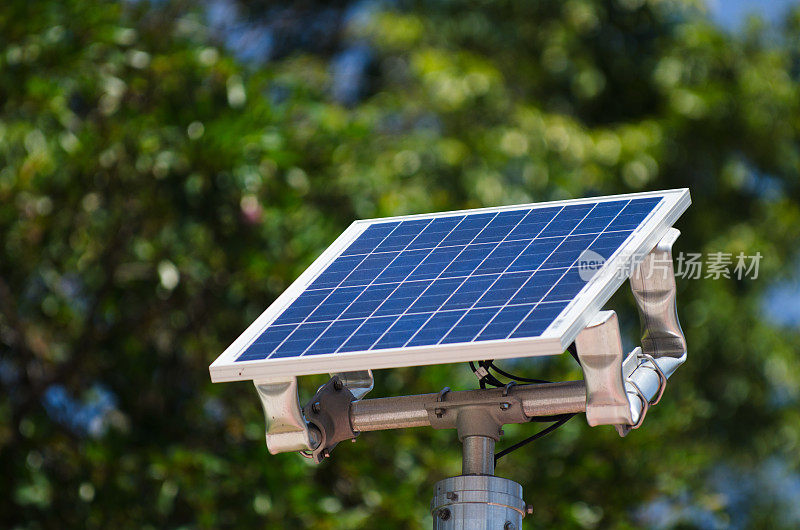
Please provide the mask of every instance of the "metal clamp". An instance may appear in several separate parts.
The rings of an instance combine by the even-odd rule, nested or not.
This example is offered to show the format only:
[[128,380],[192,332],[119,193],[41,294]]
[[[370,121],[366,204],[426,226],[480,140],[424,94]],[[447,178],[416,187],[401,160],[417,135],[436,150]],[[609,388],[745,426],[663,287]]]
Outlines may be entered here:
[[634,349],[623,364],[627,391],[639,397],[629,403],[633,422],[617,425],[617,430],[622,437],[640,426],[650,407],[661,400],[669,377],[687,358],[687,348],[685,338],[678,319],[676,297],[677,290],[671,248],[681,233],[672,227],[634,271],[630,279],[630,283],[639,314],[642,330],[641,348]]
[[[445,395],[451,390],[450,387],[445,386],[438,394],[437,399],[437,403],[441,403],[444,402]],[[434,408],[434,412],[437,418],[442,418],[445,412],[445,409],[441,407]]]
[[492,392],[480,391],[476,393],[466,392],[454,392],[451,400],[445,401],[444,397],[450,392],[449,387],[445,387],[437,396],[436,401],[427,403],[423,405],[427,413],[429,424],[436,429],[456,428],[460,440],[470,436],[485,436],[499,441],[502,426],[511,423],[523,423],[529,421],[529,417],[525,413],[522,403],[518,396],[498,390]]
[[672,247],[680,232],[672,227],[633,272],[630,282],[639,313],[642,329],[642,346],[635,349],[624,360],[617,318],[613,311],[601,311],[578,336],[575,341],[578,357],[584,372],[587,396],[586,409],[587,421],[592,426],[608,424],[615,425],[621,436],[640,426],[650,407],[661,401],[669,376],[686,360],[686,342],[677,317],[676,288],[672,258]]
[[631,425],[617,425],[616,427],[621,436],[627,435],[631,430],[638,429],[641,425],[650,408],[660,402],[666,388],[667,381],[667,377],[655,359],[650,355],[642,352],[640,347],[636,347],[628,358],[635,361],[634,370],[647,368],[653,371],[656,375],[658,379],[658,387],[655,393],[649,398],[635,380],[629,376],[625,378],[626,387],[633,387],[627,389],[627,393],[635,395],[638,400],[638,419]]
[[297,387],[297,381],[295,376],[281,379],[273,379],[253,381],[264,411],[266,422],[266,445],[271,454],[293,451],[306,451],[315,449],[319,443],[319,439],[315,432],[309,430],[300,408]]
[[590,426],[604,425],[629,424],[633,423],[623,377],[623,352],[617,316],[614,311],[601,311],[595,317],[579,334],[575,342],[577,355],[583,370],[586,387],[586,418]]
[[[318,418],[318,413],[310,410],[308,404],[305,411],[301,409],[298,396],[297,377],[282,378],[255,380],[254,384],[265,414],[266,424],[266,442],[269,452],[273,454],[296,451],[308,458],[318,459],[322,451],[331,449],[336,442],[331,442],[331,436],[336,439],[340,434],[332,435],[331,429],[321,430],[312,419],[327,426],[332,424]],[[310,405],[320,407],[319,398],[320,392],[329,386],[335,386],[337,391],[342,390],[347,397],[347,410],[343,413],[349,427],[349,402],[363,398],[373,387],[374,381],[371,370],[358,371],[333,374],[328,384],[321,387]],[[306,420],[310,415],[311,427]],[[327,412],[323,415],[329,416],[331,412]],[[338,434],[344,430],[339,427]],[[338,408],[335,413],[341,412]],[[340,423],[337,419],[336,426]]]
[[319,433],[319,442],[312,452],[310,457],[317,463],[328,457],[335,446],[341,441],[348,439],[355,440],[356,434],[352,428],[350,420],[350,407],[352,402],[357,399],[338,377],[334,376],[325,384],[320,387],[314,396],[303,409],[306,418],[313,427],[311,430]]
[[628,426],[632,429],[638,429],[642,424],[651,404],[647,399],[641,389],[636,382],[627,377],[626,382],[634,387],[636,395],[640,401],[641,405],[641,412],[638,419],[635,424]]
[[[657,395],[649,400],[648,403],[650,406],[658,404],[663,396],[667,382],[667,377],[654,358],[649,354],[639,351],[637,355],[637,359],[643,359],[650,362],[652,366],[648,365],[643,362],[638,366],[652,368],[657,373],[659,380],[659,385]],[[629,377],[627,381],[631,381]]]
[[371,370],[363,370],[359,371],[331,373],[331,377],[337,377],[344,384],[357,400],[362,399],[367,393],[373,389],[374,385],[374,378]]

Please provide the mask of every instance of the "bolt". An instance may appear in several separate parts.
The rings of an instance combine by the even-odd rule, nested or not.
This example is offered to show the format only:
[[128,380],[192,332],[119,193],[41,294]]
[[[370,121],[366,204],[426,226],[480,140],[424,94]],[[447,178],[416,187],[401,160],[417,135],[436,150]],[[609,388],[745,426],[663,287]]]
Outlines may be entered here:
[[350,440],[352,444],[353,443],[356,443],[356,439],[355,437]]
[[438,510],[438,516],[441,520],[445,521],[450,519],[451,515],[451,513],[449,509],[445,508]]
[[437,418],[442,418],[444,414],[444,409],[438,408],[434,410],[434,411]]
[[507,521],[504,526],[504,530],[515,530],[516,528],[516,527],[511,521]]
[[323,453],[324,458],[330,458],[330,453],[326,448]]
[[504,430],[502,429],[499,430],[499,435],[502,436],[504,435]]
[[446,494],[446,498],[450,500],[454,501],[458,499],[458,495],[455,492],[449,491]]
[[502,403],[500,406],[501,410],[507,410],[510,408],[510,404],[508,403]]
[[533,505],[529,504],[526,504],[525,508],[526,512],[526,514],[531,515],[533,514],[534,510],[534,509]]
[[338,391],[342,390],[343,386],[344,386],[340,379],[335,379],[333,385],[334,389],[337,391]]
[[312,411],[315,413],[320,413],[321,408],[320,403],[319,401],[312,403]]

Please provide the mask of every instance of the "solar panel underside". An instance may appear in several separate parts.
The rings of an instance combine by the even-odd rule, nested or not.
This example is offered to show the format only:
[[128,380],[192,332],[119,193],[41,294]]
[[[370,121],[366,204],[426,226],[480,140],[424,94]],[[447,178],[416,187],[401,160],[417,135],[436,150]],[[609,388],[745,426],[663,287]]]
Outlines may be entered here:
[[540,337],[587,286],[593,276],[578,262],[590,254],[607,260],[629,241],[665,198],[657,194],[621,197],[592,201],[528,206],[369,222],[360,233],[325,263],[292,299],[230,360],[234,363],[309,358],[359,352],[368,357],[370,352]]

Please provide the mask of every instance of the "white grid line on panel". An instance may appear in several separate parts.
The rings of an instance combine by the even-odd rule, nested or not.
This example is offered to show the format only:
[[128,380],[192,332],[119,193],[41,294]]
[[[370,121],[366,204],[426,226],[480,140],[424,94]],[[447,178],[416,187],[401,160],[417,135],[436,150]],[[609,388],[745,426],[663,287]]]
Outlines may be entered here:
[[[600,234],[604,235],[609,234],[625,232],[630,232],[633,230],[627,229],[622,230],[603,231],[593,232],[588,232],[584,234],[580,234],[581,236],[585,235],[587,236],[595,234]],[[444,245],[431,248],[432,249],[424,248],[410,250],[413,251],[420,251],[444,248],[453,248],[462,245]],[[516,238],[512,239],[505,239],[500,242],[528,241],[528,238]],[[330,289],[327,287],[309,288],[311,287],[304,289],[304,292],[308,292],[317,290]],[[398,252],[396,251],[382,251],[380,252],[374,252],[370,255],[375,255],[385,253]],[[371,285],[382,285],[392,283],[398,283],[396,282],[376,282]],[[350,254],[346,256],[348,257],[366,256],[366,254]],[[543,239],[564,237],[562,236],[552,236],[544,238],[538,238],[539,242]],[[407,247],[399,251],[402,252],[408,251]],[[480,274],[477,275],[471,274],[468,276],[480,276]],[[526,272],[529,270],[521,270],[520,272]],[[452,278],[458,278],[462,276],[455,276]],[[557,269],[562,267],[553,267]],[[485,244],[491,244],[490,242]],[[335,260],[331,260],[332,263]],[[548,270],[547,268],[542,270]],[[329,263],[325,265],[331,264]]]
[[[538,237],[563,210],[566,206],[562,206],[553,216],[548,222],[531,240],[524,248],[520,250],[518,256],[511,260],[504,270],[500,272],[495,280],[485,289],[484,294],[490,291],[490,290],[517,260],[533,243]],[[482,297],[484,295],[480,295],[476,300],[465,312],[447,331],[436,344],[440,344],[447,336],[466,316],[469,312],[473,310]],[[506,236],[498,245],[504,242],[511,241],[524,241],[524,239],[520,240],[513,239],[508,241],[507,237],[521,224],[522,220],[506,235]],[[536,210],[531,209],[529,213]],[[528,271],[519,271],[523,273]],[[478,336],[475,335],[472,340]],[[501,308],[504,306],[497,306]],[[490,322],[494,317],[488,321]],[[483,330],[483,327],[479,332]]]
[[[564,240],[549,253],[547,257],[545,257],[539,265],[530,276],[532,278],[540,269],[541,267],[555,252],[567,239],[577,228],[586,218],[596,208],[599,203],[595,203],[587,212],[581,219],[582,220],[578,221],[570,232],[570,233],[564,236]],[[475,341],[485,330],[497,317],[502,311],[505,308],[509,305],[510,300],[514,298],[514,297],[530,279],[530,278],[520,285],[520,286],[508,299],[492,318],[474,335],[472,341]],[[557,214],[539,233],[540,234],[546,230],[549,225],[554,221],[558,214]],[[511,267],[516,260],[516,258],[506,269],[506,271]],[[529,245],[520,253],[520,257],[524,252],[530,245]],[[526,318],[528,313],[520,320],[520,322]],[[563,275],[562,276],[553,284],[557,283]],[[532,307],[531,311],[534,309]]]
[[[435,315],[439,312],[439,309],[435,309],[431,314],[425,322],[421,324],[417,330],[403,345],[403,347],[404,347],[413,340],[434,316]],[[468,245],[473,243],[482,232],[487,228],[489,223],[487,223],[487,225],[477,234],[472,239],[459,254],[450,262],[434,281],[440,277],[448,267],[454,263],[455,261],[467,247]],[[453,295],[458,288],[466,282],[466,278],[468,278],[468,275],[467,277],[466,277],[459,283],[459,287],[456,288],[451,295],[447,297],[447,298],[440,306],[440,308],[444,306],[447,302]],[[533,210],[529,210],[515,226],[510,230],[512,231],[521,223],[523,219],[527,218]],[[502,241],[501,239],[501,241],[496,244],[498,245],[495,245],[495,249],[499,246]],[[377,339],[373,344],[373,345],[378,343],[377,342],[381,339]],[[499,213],[498,211],[497,213],[492,219],[496,218]],[[420,294],[420,298],[424,293],[424,292]],[[483,263],[486,258],[480,262]],[[494,250],[493,248],[492,253]],[[487,256],[488,258],[488,253]],[[409,308],[411,307],[410,305]]]
[[[435,218],[431,218],[427,224],[422,229],[403,249],[399,251],[397,256],[378,273],[373,281],[366,285],[362,291],[363,294],[371,285],[386,285],[393,282],[389,282],[378,284],[374,284],[375,280],[392,265],[392,263],[400,257],[403,252],[407,250],[433,221]],[[341,348],[345,344],[356,334],[366,322],[385,302],[402,284],[405,279],[399,281],[397,287],[391,291],[384,301],[379,304],[376,308],[369,316],[364,318],[364,322],[355,329],[348,337],[344,339],[342,343],[333,353],[337,353]],[[299,356],[305,355],[311,348],[332,325],[338,321],[349,320],[351,319],[341,319],[337,316],[320,334]],[[429,249],[424,248],[420,249],[413,249],[422,251],[427,250],[429,251],[412,270],[406,277],[407,279],[437,247],[433,247]],[[340,314],[344,314],[355,301],[359,297],[356,297]],[[464,219],[463,219],[452,228],[448,234],[449,235]]]
[[[405,278],[404,278],[398,282],[397,283],[397,287],[394,288],[389,294],[384,301],[380,303],[376,309],[369,315],[371,316],[366,317],[364,323],[365,323],[367,319],[373,316],[383,305],[394,293],[395,292],[400,288],[407,278],[417,270],[417,269],[437,247],[438,246],[435,246],[429,249],[421,248],[423,249],[413,249],[416,250],[430,250],[411,271],[407,274]],[[400,254],[404,251],[408,250],[409,246],[413,244],[420,235],[424,232],[425,228],[432,223],[435,218],[431,218],[428,223],[418,235],[407,244],[405,248],[401,250],[397,257],[388,265],[384,268],[382,272],[376,276],[376,279],[393,263],[396,259],[400,257]],[[352,337],[352,335],[360,329],[363,324],[363,322],[351,335],[347,337],[337,349],[333,352],[331,353],[337,353],[340,348]],[[368,287],[372,285],[386,285],[392,283],[396,283],[394,282],[388,282],[384,283],[376,284],[372,283],[367,286]],[[315,342],[316,344],[316,339],[301,355],[301,356],[306,354],[305,353],[312,347]],[[453,230],[454,229],[463,222],[463,219],[455,226],[451,230],[447,235],[449,235]],[[332,322],[331,324],[336,321],[349,320],[347,319],[341,319],[335,318]],[[396,318],[398,318],[398,320],[401,315]],[[386,315],[389,316],[394,316],[392,315]],[[447,237],[446,235],[445,238]],[[327,327],[326,330],[328,329]],[[322,335],[321,333],[320,336]],[[365,289],[366,290],[366,286]]]
[[[513,272],[516,273],[534,272],[561,269],[566,267],[559,266],[557,267],[546,267],[523,269]],[[487,273],[471,274],[459,276],[447,276],[451,279],[463,279],[474,278],[484,276],[489,276],[502,273],[494,272],[496,273]],[[400,282],[401,283],[408,281],[406,277],[402,280],[389,282],[375,282],[368,285],[372,286],[388,285]],[[632,232],[632,230],[620,231],[606,232],[599,235],[603,235],[626,232]],[[535,240],[540,242],[546,239],[559,239],[564,236],[558,236],[551,238],[540,238]],[[311,292],[324,289],[331,289],[329,288],[320,288],[318,289],[307,289],[303,292]],[[598,235],[597,233],[590,233],[586,234],[580,234],[580,236],[585,236]],[[427,281],[425,280],[409,280],[412,281]],[[512,241],[526,241],[524,240],[509,240]],[[495,244],[493,243],[485,243],[488,244]]]
[[[463,249],[447,264],[437,276],[436,278],[432,279],[430,284],[423,291],[423,292],[418,295],[414,302],[412,302],[406,310],[395,318],[394,322],[389,326],[386,329],[377,339],[373,341],[369,348],[365,348],[368,350],[370,349],[381,340],[381,339],[396,322],[405,315],[412,305],[427,292],[437,279],[439,279],[444,272],[464,251],[471,242],[466,244],[465,244]],[[471,241],[474,241],[499,214],[501,212],[495,212],[495,213],[483,228],[473,237]],[[450,232],[442,238],[440,243],[447,239],[458,227],[462,223],[470,216],[466,215],[457,225],[450,230]],[[337,348],[336,352],[339,352],[340,348],[359,330],[355,330],[351,336],[338,348]],[[422,263],[421,261],[412,271],[406,278],[410,277],[413,273]],[[447,248],[437,244],[431,252],[438,248]],[[398,289],[405,280],[405,279],[398,284]],[[378,310],[379,306],[373,313]]]
[[[510,337],[525,320],[544,300],[555,287],[564,277],[580,258],[580,254],[566,269],[565,273],[560,276],[543,295],[540,300],[534,306],[507,335],[506,338]],[[628,205],[633,201],[629,200],[622,208],[609,222],[606,226],[607,227],[611,225]],[[593,240],[587,245],[587,249],[591,247],[599,238],[603,234],[603,230],[597,234]],[[585,288],[585,284],[578,293],[578,294]],[[624,241],[620,243],[619,248],[624,244]],[[577,224],[576,227],[570,232],[572,233],[577,228]],[[577,297],[577,294],[571,298],[574,299]]]
[[[337,288],[341,287],[342,283],[346,281],[355,270],[359,266],[373,253],[370,252],[364,255],[364,256],[353,269],[338,283],[336,287],[332,288],[330,293],[321,301],[316,305],[316,308],[320,307],[336,290]],[[266,358],[268,359],[272,357],[277,351],[292,335],[299,327],[306,323],[309,317],[313,314],[316,309],[310,311],[308,315],[299,323],[295,327],[278,345],[273,348],[273,349]],[[396,229],[402,225],[402,222],[398,222],[398,223],[378,244],[374,247],[376,248],[392,234]],[[331,264],[337,260],[342,255],[341,253],[332,260],[331,259]],[[276,321],[280,317],[280,313],[276,318]],[[320,274],[320,275],[324,273],[324,269]],[[270,327],[268,326],[264,331]],[[317,341],[315,339],[312,343]],[[316,280],[315,278],[311,283]],[[304,352],[308,349],[306,348]]]
[[[382,251],[365,253],[347,254],[346,257],[353,257],[364,256],[367,254],[373,254],[373,255],[385,253],[389,253],[396,252],[396,250]],[[429,248],[448,248],[456,247],[462,245],[438,245]],[[518,238],[505,239],[506,242],[513,241],[524,241],[530,238]],[[524,217],[525,217],[530,213],[537,211],[539,209],[531,209],[526,213]],[[600,232],[595,231],[591,232],[588,232],[584,234],[578,234],[581,235],[589,235],[598,233]],[[422,248],[412,249],[413,251],[420,250],[428,250],[429,247],[420,247]],[[622,229],[620,230],[613,230],[604,233],[611,233],[615,232],[626,231],[627,230]],[[344,256],[346,256],[341,254],[330,260],[330,262],[334,261],[336,258]],[[511,212],[518,211],[522,212],[526,210],[511,210]],[[560,236],[548,236],[551,237],[562,237]],[[607,203],[602,203],[597,203],[598,205]],[[481,215],[479,214],[469,214],[472,215]],[[508,213],[506,212],[497,212],[500,213]],[[430,218],[432,220],[438,218]],[[327,266],[330,263],[326,263]]]
[[[517,223],[509,230],[509,234],[515,230],[523,220],[527,218],[531,213],[535,209],[529,209]],[[388,332],[391,327],[390,325],[373,343],[369,350],[374,351],[374,348],[380,341]],[[412,302],[408,307],[408,308],[401,313],[392,325],[392,326],[401,318],[406,315],[412,314],[423,314],[421,313],[410,313],[408,312],[411,307],[412,307],[414,302]],[[473,241],[486,229],[491,222],[491,220],[473,239]],[[500,240],[495,247],[495,249],[502,243],[504,239]],[[498,216],[498,215],[503,212],[498,211],[494,217],[493,216],[492,220]],[[417,334],[415,333],[413,334],[411,338],[408,339],[409,341],[413,339],[413,336]],[[417,301],[423,293],[424,295],[424,290],[417,298]],[[426,321],[421,327],[420,325],[420,329],[428,322]],[[442,272],[444,272],[445,271],[447,267],[444,268]],[[444,241],[445,238],[444,237],[442,241]],[[436,311],[432,312],[436,314]],[[466,281],[466,276],[464,281]],[[524,210],[520,210],[518,211],[522,211]],[[493,248],[492,253],[494,250]],[[432,313],[431,318],[433,315]],[[465,248],[466,250],[466,245]],[[463,280],[462,283],[463,285]]]
[[[504,242],[505,238],[506,237],[511,233],[535,210],[533,209],[529,209],[517,223],[509,230],[508,234],[496,244],[495,249],[492,250],[492,252],[501,244]],[[411,341],[422,328],[426,324],[428,320],[430,320],[437,311],[434,311],[431,315],[426,322],[422,324],[418,330],[408,339],[404,345]],[[381,336],[376,339],[370,349],[370,350],[374,350],[375,344],[376,346],[389,330],[389,328],[387,328],[387,330],[382,333]],[[395,322],[404,316],[410,314],[423,314],[421,313],[409,313],[408,310],[412,307],[413,303],[409,305],[409,306],[398,318]],[[480,235],[483,231],[482,229],[477,236],[474,239],[473,237],[473,241]],[[466,280],[467,276],[461,284],[463,285],[463,284]],[[496,217],[502,212],[497,212],[497,213]],[[488,226],[488,222],[487,225],[484,229]],[[446,268],[442,271],[446,270]],[[445,301],[442,305],[444,305]],[[563,209],[563,208],[564,207],[560,208]],[[416,298],[419,299],[419,298],[420,297]],[[559,212],[561,211],[560,209]],[[487,257],[488,259],[488,254]],[[449,296],[448,299],[449,301]]]
[[[338,353],[341,348],[361,329],[368,319],[373,317],[374,315],[383,305],[402,285],[437,248],[450,248],[458,246],[456,245],[441,246],[438,244],[430,248],[413,249],[413,251],[421,251],[428,250],[427,254],[423,257],[415,267],[401,280],[397,283],[397,287],[391,291],[384,301],[380,303],[370,315],[364,318],[364,322],[355,329],[342,343],[333,353]],[[376,279],[391,266],[394,261],[399,258],[403,251],[409,250],[409,248],[432,222],[436,218],[431,218],[425,226],[398,254],[389,264],[387,264],[375,278]],[[442,242],[459,227],[462,222],[466,220],[469,214],[461,216],[463,217],[447,234],[442,237]],[[349,320],[336,317],[320,334],[320,337],[336,321]],[[375,284],[374,280],[364,287],[363,293],[369,287],[373,285],[384,285],[396,282],[390,282]],[[319,337],[300,354],[300,356],[305,355],[308,351],[319,339]],[[355,302],[356,298],[339,314],[342,314]],[[390,326],[394,324],[402,315],[401,313]],[[429,286],[418,296],[422,296],[430,286]],[[498,212],[492,218],[497,216]],[[386,315],[390,317],[395,315]],[[455,215],[452,217],[459,217]]]

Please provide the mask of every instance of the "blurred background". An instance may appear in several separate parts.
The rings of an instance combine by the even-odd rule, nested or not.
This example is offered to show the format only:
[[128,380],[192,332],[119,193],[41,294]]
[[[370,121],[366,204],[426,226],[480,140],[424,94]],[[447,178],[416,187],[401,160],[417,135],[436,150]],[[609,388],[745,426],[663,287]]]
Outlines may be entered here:
[[[678,301],[690,355],[641,429],[621,440],[611,427],[589,428],[580,416],[551,435],[500,460],[497,473],[522,483],[535,511],[526,528],[787,529],[800,527],[800,260],[800,10],[789,1],[584,0],[168,1],[5,0],[0,9],[0,526],[4,528],[428,528],[432,483],[461,470],[456,433],[427,429],[365,434],[318,467],[295,454],[267,455],[263,415],[251,383],[210,384],[207,366],[355,219],[680,187],[691,187],[693,205],[680,221],[676,252],[763,255],[757,277],[680,279]],[[476,387],[475,377],[461,364],[378,371],[372,397]],[[580,370],[565,357],[503,363],[521,374],[557,380],[581,378]],[[624,288],[607,306],[620,312],[628,350],[637,344],[639,330],[630,293]],[[536,425],[509,426],[499,449],[536,432]],[[326,378],[302,378],[303,401]]]

